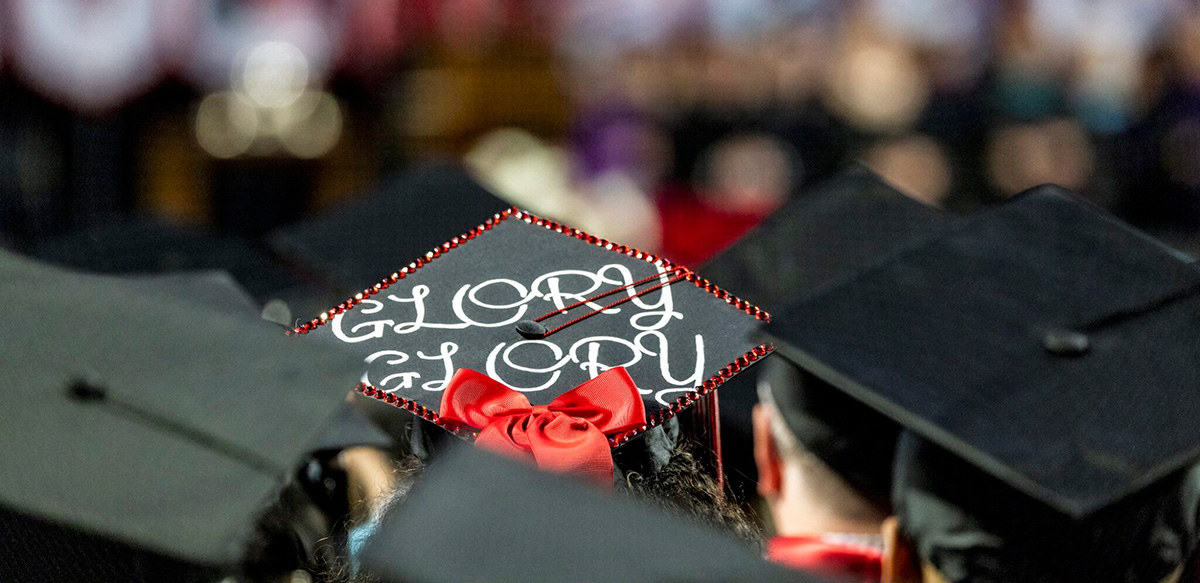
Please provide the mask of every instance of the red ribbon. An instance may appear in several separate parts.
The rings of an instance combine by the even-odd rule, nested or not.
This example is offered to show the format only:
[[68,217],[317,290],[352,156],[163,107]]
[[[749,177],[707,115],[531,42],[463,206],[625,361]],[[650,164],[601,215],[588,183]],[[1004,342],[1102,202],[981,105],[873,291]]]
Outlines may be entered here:
[[545,406],[532,406],[526,396],[479,372],[468,369],[457,369],[443,393],[439,413],[441,420],[453,427],[470,427],[480,431],[475,444],[505,455],[532,460],[542,469],[579,475],[598,482],[612,484],[613,466],[608,437],[635,429],[645,423],[645,409],[636,386],[623,366],[609,370],[561,395]]

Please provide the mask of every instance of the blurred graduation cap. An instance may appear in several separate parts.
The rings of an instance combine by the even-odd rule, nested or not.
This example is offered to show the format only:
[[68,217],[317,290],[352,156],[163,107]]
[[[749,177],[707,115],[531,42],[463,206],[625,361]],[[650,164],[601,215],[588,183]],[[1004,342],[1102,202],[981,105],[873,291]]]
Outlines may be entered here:
[[[220,270],[174,272],[161,275],[115,276],[109,279],[114,285],[123,286],[138,294],[145,293],[159,295],[169,300],[186,302],[248,321],[259,318],[279,324],[258,308],[256,300],[228,273]],[[386,446],[390,443],[388,436],[374,426],[361,414],[356,400],[339,406],[336,420],[316,442],[315,450],[338,450],[357,445]],[[16,255],[0,251],[0,266],[9,265],[15,269],[19,265],[41,268],[34,263],[21,259]]]
[[[728,287],[734,293],[770,310],[791,302],[859,272],[897,252],[931,238],[955,225],[956,218],[918,201],[893,188],[865,167],[855,165],[783,206],[768,219],[701,267],[701,272]],[[737,490],[747,489],[752,492],[755,481],[751,412],[759,397],[752,387],[760,372],[739,377],[721,399],[721,427],[724,464]],[[815,432],[818,424],[837,426],[841,421],[818,419],[832,415],[852,423],[853,415],[839,413],[841,407],[821,404],[838,396],[818,396],[822,391],[810,382],[809,398],[777,396],[777,404],[796,404],[790,410],[801,415],[807,405],[821,410],[807,412],[805,420],[794,419],[793,429],[810,428]],[[868,437],[841,453],[828,452],[861,467],[875,457],[870,451],[877,447],[873,437]],[[800,376],[776,359],[772,361],[773,389],[800,391]],[[823,449],[813,433],[801,440],[816,453]]]
[[391,508],[363,550],[362,564],[368,572],[386,582],[441,583],[574,581],[582,583],[704,581],[817,581],[815,577],[768,564],[741,542],[676,519],[660,510],[626,498],[608,495],[561,478],[519,466],[498,457],[460,447],[431,465],[406,498]]
[[[238,562],[250,539],[255,520],[307,452],[313,451],[339,416],[339,408],[357,372],[353,362],[327,347],[320,349],[292,342],[279,329],[253,317],[237,317],[159,289],[147,290],[146,282],[66,272],[6,254],[0,257],[0,296],[13,299],[2,308],[7,348],[0,355],[0,371],[8,386],[0,395],[0,510],[4,529],[30,533],[17,544],[6,536],[6,560],[0,563],[0,579],[21,580],[39,572],[58,572],[61,580],[103,578],[108,571],[133,580],[144,566],[160,562],[226,568]],[[57,553],[64,541],[72,543],[69,554]]]
[[[473,438],[478,430],[487,438],[491,421],[508,418],[499,411],[531,406],[554,406],[579,413],[586,404],[607,410],[595,423],[614,448],[665,423],[696,403],[707,416],[693,437],[702,442],[715,439],[706,395],[768,353],[769,349],[747,339],[768,314],[736,298],[686,268],[644,252],[616,244],[515,209],[498,213],[468,232],[458,235],[328,312],[299,327],[295,332],[352,347],[364,359],[361,391]],[[670,457],[673,443],[651,455],[651,463]]]
[[477,217],[489,216],[510,206],[479,184],[459,165],[448,163],[432,163],[400,175],[365,197],[339,204],[336,209],[305,221],[276,230],[270,237],[271,244],[278,252],[313,271],[341,289],[350,289],[396,270],[402,262],[424,254],[432,242],[445,241],[469,228]]
[[113,222],[84,232],[67,235],[41,243],[30,253],[37,259],[61,266],[91,272],[107,274],[157,274],[167,272],[221,270],[227,272],[256,299],[263,301],[303,283],[267,251],[239,238],[214,234],[196,229],[149,220],[128,219]]
[[[1200,453],[1200,393],[1195,391],[1200,375],[1194,356],[1200,348],[1200,318],[1197,314],[1200,273],[1189,259],[1054,186],[1042,186],[969,221],[945,235],[891,259],[842,284],[783,309],[768,331],[781,353],[829,383],[1030,500],[1030,512],[1077,521],[1091,517],[1194,462]],[[984,500],[967,512],[983,511]]]
[[866,167],[854,165],[806,193],[801,194],[779,209],[757,227],[703,265],[700,271],[727,284],[730,291],[766,307],[780,306],[860,271],[903,249],[913,246],[946,230],[954,224],[954,217],[934,207],[922,203],[897,190]]
[[133,276],[125,279],[126,284],[135,290],[172,297],[217,311],[233,314],[255,315],[259,313],[256,301],[228,272],[217,270],[207,270],[192,272],[178,272],[161,275]]

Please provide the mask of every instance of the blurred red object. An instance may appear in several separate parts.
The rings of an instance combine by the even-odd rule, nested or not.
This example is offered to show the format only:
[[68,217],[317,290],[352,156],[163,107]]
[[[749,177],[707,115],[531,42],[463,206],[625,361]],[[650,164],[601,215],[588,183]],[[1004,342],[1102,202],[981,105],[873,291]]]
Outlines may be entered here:
[[722,250],[770,215],[772,209],[731,209],[714,207],[687,186],[679,183],[665,186],[659,193],[658,200],[662,237],[661,254],[672,261],[687,266],[695,267]]

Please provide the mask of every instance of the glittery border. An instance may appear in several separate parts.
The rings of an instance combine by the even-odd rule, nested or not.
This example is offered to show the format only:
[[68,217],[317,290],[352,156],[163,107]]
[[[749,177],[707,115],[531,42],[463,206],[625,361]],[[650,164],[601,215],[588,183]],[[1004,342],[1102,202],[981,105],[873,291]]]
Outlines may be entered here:
[[[365,299],[377,294],[410,275],[425,265],[491,229],[504,220],[515,219],[575,238],[593,245],[670,270],[680,266],[668,260],[632,247],[616,244],[607,240],[512,207],[494,215],[482,224],[442,244],[375,284],[309,321],[288,331],[289,336],[305,334],[326,323],[335,316],[351,310]],[[774,350],[772,344],[764,342],[722,368],[701,384],[678,398],[668,406],[650,415],[646,423],[638,428],[609,438],[609,445],[614,448],[674,417],[745,368]],[[410,400],[362,382],[355,390],[362,395],[386,402],[448,429],[435,411]],[[751,303],[741,299],[689,270],[685,279],[733,307],[763,322],[770,322],[770,314]]]

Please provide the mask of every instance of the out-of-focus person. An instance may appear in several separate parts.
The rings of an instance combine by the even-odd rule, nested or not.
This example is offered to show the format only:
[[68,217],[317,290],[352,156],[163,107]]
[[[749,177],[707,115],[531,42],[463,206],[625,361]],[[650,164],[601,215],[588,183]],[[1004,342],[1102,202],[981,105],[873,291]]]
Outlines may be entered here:
[[798,159],[788,144],[768,134],[755,133],[730,137],[714,145],[702,159],[698,186],[695,190],[679,186],[665,188],[659,199],[659,212],[662,223],[662,253],[685,265],[697,265],[708,259],[766,218],[787,200],[798,180]]
[[880,531],[882,523],[891,513],[890,497],[892,456],[898,430],[896,424],[778,356],[763,365],[766,369],[759,378],[760,402],[753,411],[755,458],[758,471],[758,490],[769,508],[775,536],[768,541],[768,557],[790,566],[847,577],[850,581],[876,582],[880,579],[884,547]]

